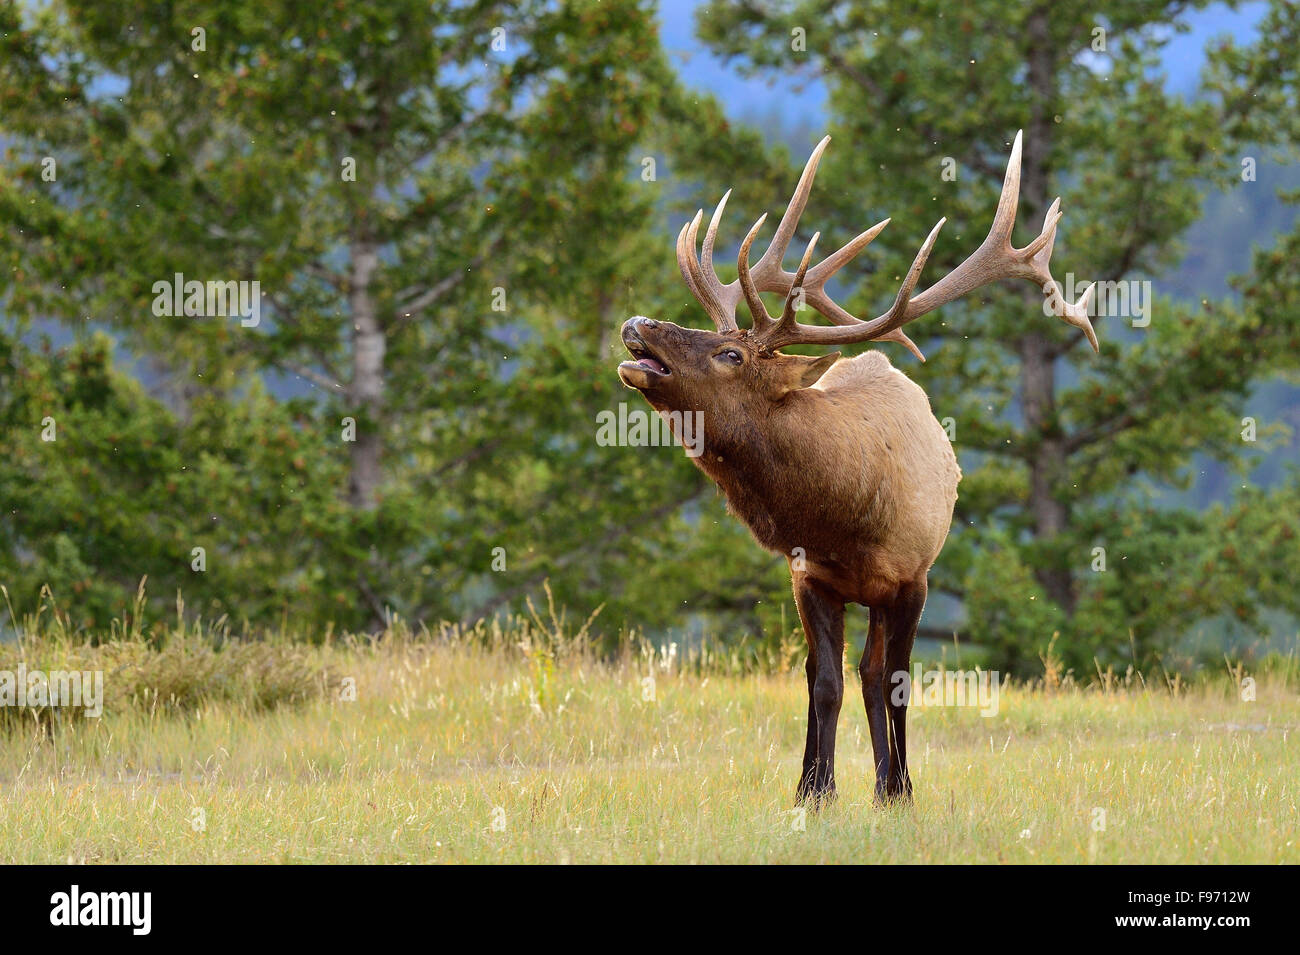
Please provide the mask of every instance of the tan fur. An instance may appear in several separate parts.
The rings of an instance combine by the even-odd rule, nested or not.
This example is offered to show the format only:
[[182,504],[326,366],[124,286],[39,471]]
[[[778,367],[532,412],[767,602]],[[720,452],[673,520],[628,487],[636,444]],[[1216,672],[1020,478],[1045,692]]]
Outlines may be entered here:
[[[953,450],[922,389],[892,366],[882,352],[868,352],[851,359],[811,359],[753,349],[743,333],[717,333],[633,319],[630,345],[655,352],[673,372],[665,378],[649,375],[630,363],[619,368],[625,383],[642,391],[656,409],[703,412],[704,454],[694,460],[725,492],[730,510],[746,523],[761,546],[790,557],[803,557],[809,577],[847,601],[873,605],[889,602],[902,586],[923,579],[942,548],[951,520],[960,473]],[[744,364],[718,363],[717,353],[733,348],[744,353]],[[802,379],[821,377],[806,388]]]
[[955,454],[922,389],[892,366],[883,353],[873,351],[836,363],[807,393],[801,409],[807,431],[818,435],[806,462],[806,481],[842,509],[842,531],[847,537],[872,543],[861,555],[862,565],[837,590],[856,589],[857,593],[847,597],[870,604],[879,592],[924,575],[937,559],[950,527],[960,474]]

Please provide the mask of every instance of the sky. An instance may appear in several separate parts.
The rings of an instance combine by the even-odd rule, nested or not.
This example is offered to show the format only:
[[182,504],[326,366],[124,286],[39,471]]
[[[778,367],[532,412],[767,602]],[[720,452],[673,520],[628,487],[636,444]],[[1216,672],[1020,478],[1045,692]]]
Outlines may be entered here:
[[[817,126],[824,119],[825,89],[820,82],[809,82],[802,91],[764,77],[744,78],[734,66],[728,66],[706,49],[695,36],[695,10],[708,5],[698,0],[660,0],[661,36],[665,47],[687,85],[716,95],[733,119],[740,120],[773,110],[787,116],[804,115]],[[1249,1],[1234,11],[1221,3],[1187,14],[1183,18],[1190,28],[1187,33],[1173,34],[1165,50],[1163,59],[1170,89],[1185,94],[1193,89],[1204,58],[1206,42],[1217,35],[1230,35],[1244,44],[1254,37],[1256,25],[1266,12],[1267,3]]]

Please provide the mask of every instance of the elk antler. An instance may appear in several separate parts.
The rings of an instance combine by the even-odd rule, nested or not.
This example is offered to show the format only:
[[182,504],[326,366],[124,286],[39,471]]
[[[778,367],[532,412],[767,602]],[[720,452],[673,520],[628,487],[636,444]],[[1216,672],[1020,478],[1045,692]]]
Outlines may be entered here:
[[[811,269],[807,267],[817,235],[809,244],[797,275],[784,271],[781,263],[806,203],[820,158],[831,137],[825,137],[812,153],[768,249],[751,270],[748,260],[749,250],[767,216],[761,216],[744,239],[738,256],[738,280],[724,286],[712,266],[713,243],[730,191],[724,195],[712,217],[704,238],[701,258],[696,257],[696,242],[702,211],[683,227],[677,241],[677,257],[684,279],[720,331],[736,331],[735,308],[743,296],[754,319],[750,333],[765,351],[801,343],[837,345],[884,339],[899,342],[924,361],[919,349],[901,330],[903,325],[977,288],[1003,278],[1023,278],[1040,285],[1053,314],[1084,332],[1095,351],[1099,346],[1087,312],[1094,286],[1087,287],[1077,303],[1067,303],[1050,272],[1049,263],[1061,215],[1059,197],[1048,209],[1040,235],[1026,247],[1017,250],[1011,243],[1019,192],[1022,134],[1017,133],[990,233],[977,250],[939,282],[912,298],[911,294],[946,218],[937,223],[917,254],[889,310],[868,322],[860,321],[835,303],[824,290],[825,282],[872,241],[889,224],[889,218],[877,223]],[[835,324],[831,326],[802,325],[793,318],[799,290],[804,301]],[[758,295],[766,290],[787,296],[780,319],[772,319]]]

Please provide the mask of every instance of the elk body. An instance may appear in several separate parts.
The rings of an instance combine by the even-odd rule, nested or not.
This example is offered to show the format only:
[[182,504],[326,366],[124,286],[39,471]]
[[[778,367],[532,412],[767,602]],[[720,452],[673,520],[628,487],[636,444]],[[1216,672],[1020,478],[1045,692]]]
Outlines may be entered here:
[[[1039,283],[1054,314],[1082,330],[1097,348],[1087,311],[1091,286],[1074,305],[1063,300],[1048,265],[1060,216],[1058,199],[1048,211],[1041,234],[1022,250],[1011,245],[1019,188],[1021,137],[1017,135],[992,228],[984,243],[956,269],[921,294],[911,295],[944,221],[940,219],[919,251],[890,310],[870,321],[860,321],[833,302],[823,289],[827,280],[875,238],[890,220],[876,224],[810,270],[815,234],[793,275],[781,264],[807,200],[828,136],[815,148],[767,251],[751,269],[748,253],[766,217],[759,218],[740,246],[737,281],[724,285],[712,269],[713,244],[729,192],[718,205],[696,256],[700,213],[681,230],[676,251],[684,281],[714,322],[716,331],[687,328],[638,316],[623,324],[622,339],[633,359],[618,366],[620,378],[660,412],[701,412],[703,452],[693,459],[725,493],[729,509],[746,524],[759,544],[788,558],[797,609],[807,638],[808,729],[797,799],[818,803],[833,794],[836,724],[843,699],[844,605],[855,602],[869,608],[869,634],[859,670],[875,762],[877,800],[910,797],[905,728],[907,702],[895,699],[893,674],[907,674],[916,629],[927,596],[927,574],[940,552],[951,522],[960,474],[955,455],[922,390],[876,351],[843,360],[837,352],[815,358],[780,353],[782,345],[895,341],[922,357],[902,326],[990,281],[1012,277]],[[803,325],[794,316],[803,301],[834,325]],[[770,316],[758,295],[766,290],[786,296],[780,317]],[[754,320],[750,328],[738,328],[734,312],[743,297]]]

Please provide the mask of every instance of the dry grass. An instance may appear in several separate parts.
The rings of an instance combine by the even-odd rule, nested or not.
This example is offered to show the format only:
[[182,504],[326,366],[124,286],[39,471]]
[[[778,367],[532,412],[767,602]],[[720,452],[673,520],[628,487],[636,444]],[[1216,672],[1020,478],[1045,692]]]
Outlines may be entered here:
[[[279,648],[293,656],[271,663],[275,643],[238,649],[229,670],[252,675],[241,692],[211,692],[229,645],[204,653],[193,632],[188,650],[126,650],[127,638],[85,652],[123,653],[165,686],[199,684],[199,690],[169,693],[185,705],[141,706],[136,676],[99,721],[67,716],[47,731],[19,722],[0,735],[0,860],[7,863],[94,862],[202,863],[211,862],[1300,862],[1298,678],[1291,660],[1260,675],[1255,702],[1241,700],[1238,673],[1148,688],[1133,674],[1084,688],[1067,679],[1003,688],[998,715],[982,718],[974,708],[915,709],[909,727],[916,805],[883,810],[872,807],[869,748],[861,702],[849,693],[840,722],[839,801],[818,815],[791,811],[804,734],[803,672],[762,672],[751,659],[681,657],[630,644],[622,660],[601,663],[589,650],[584,631],[565,637],[561,626],[530,619],[499,627],[414,635],[398,625],[376,644],[352,641]],[[265,688],[285,683],[318,691],[288,694]]]
[[[312,650],[282,635],[253,639],[235,637],[223,621],[210,628],[185,621],[183,604],[179,604],[176,624],[148,627],[143,624],[143,583],[134,612],[101,640],[89,640],[69,628],[67,618],[49,605],[21,624],[16,644],[0,644],[0,670],[16,671],[20,662],[30,671],[102,672],[102,713],[113,716],[136,712],[152,715],[192,714],[213,703],[226,702],[252,713],[329,694],[339,681]],[[0,734],[51,733],[62,727],[72,729],[85,720],[86,703],[73,707],[0,706]]]

